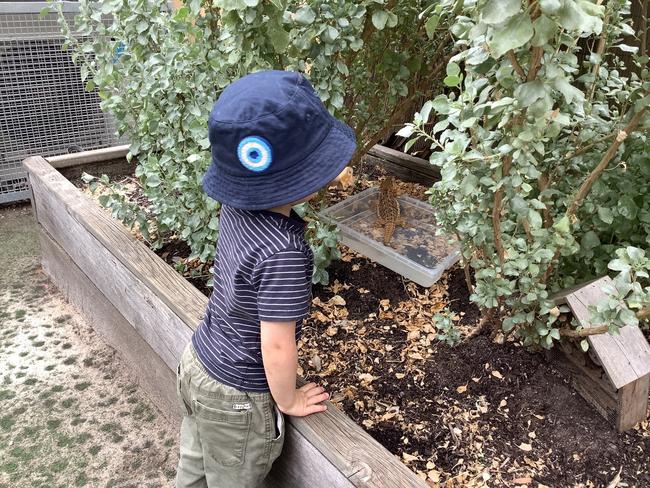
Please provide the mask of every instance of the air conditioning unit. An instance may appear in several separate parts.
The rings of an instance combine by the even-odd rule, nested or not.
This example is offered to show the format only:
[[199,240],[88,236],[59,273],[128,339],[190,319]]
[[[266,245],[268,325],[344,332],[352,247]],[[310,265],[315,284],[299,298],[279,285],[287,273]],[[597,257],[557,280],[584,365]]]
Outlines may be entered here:
[[[100,100],[97,92],[87,92],[80,76],[80,69],[73,64],[69,52],[61,51],[63,40],[57,22],[57,15],[53,12],[42,18],[39,11],[48,4],[41,2],[0,2],[0,204],[30,198],[26,175],[21,166],[22,159],[35,154],[49,156],[107,147],[121,143],[116,134],[115,123],[111,116],[102,112],[99,107]],[[63,7],[65,17],[71,25],[78,8],[77,2],[64,2]]]

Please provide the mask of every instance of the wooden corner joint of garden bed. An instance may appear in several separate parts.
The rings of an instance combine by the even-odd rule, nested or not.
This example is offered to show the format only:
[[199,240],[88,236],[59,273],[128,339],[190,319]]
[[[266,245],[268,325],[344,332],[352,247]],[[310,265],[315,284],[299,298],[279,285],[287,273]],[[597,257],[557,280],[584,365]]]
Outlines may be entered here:
[[33,155],[35,156],[30,156],[24,159],[22,163],[25,169],[31,174],[37,174],[42,176],[54,171],[56,171],[47,161],[43,156],[37,155]]
[[[628,430],[647,417],[648,396],[650,384],[650,346],[638,326],[627,326],[620,329],[617,335],[606,333],[587,336],[590,348],[589,354],[581,356],[575,349],[564,351],[562,361],[573,362],[570,372],[577,390],[602,414],[615,423],[619,431]],[[553,299],[557,305],[566,304],[579,324],[585,329],[598,326],[591,321],[590,306],[594,306],[608,297],[602,288],[612,281],[607,275],[598,279],[577,286],[559,293]],[[615,405],[606,405],[607,400],[600,400],[609,396],[615,401]],[[602,369],[601,374],[593,374],[598,368]]]

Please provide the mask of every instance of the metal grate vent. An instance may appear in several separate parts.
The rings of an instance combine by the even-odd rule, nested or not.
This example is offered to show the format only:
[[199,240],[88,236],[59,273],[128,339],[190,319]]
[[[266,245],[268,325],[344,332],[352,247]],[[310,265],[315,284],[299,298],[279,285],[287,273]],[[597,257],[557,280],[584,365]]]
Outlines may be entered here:
[[[26,175],[21,166],[22,159],[35,154],[50,156],[112,146],[120,142],[115,134],[115,125],[111,117],[101,112],[99,105],[100,100],[96,92],[87,92],[80,76],[80,70],[72,62],[70,54],[61,50],[62,41],[55,15],[51,14],[40,20],[38,13],[43,4],[37,3],[12,3],[0,3],[0,203],[29,198]],[[74,13],[65,13],[71,24]],[[66,5],[69,10],[76,10],[76,5]]]

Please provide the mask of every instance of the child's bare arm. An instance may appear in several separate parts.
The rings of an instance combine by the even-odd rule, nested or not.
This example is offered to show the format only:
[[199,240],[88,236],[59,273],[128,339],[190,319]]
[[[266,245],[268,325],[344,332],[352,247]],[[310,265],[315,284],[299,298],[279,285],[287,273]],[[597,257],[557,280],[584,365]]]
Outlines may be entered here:
[[301,417],[326,410],[326,406],[321,403],[330,396],[322,388],[313,383],[307,384],[296,390],[297,352],[295,337],[295,322],[269,322],[261,321],[261,348],[264,368],[271,393],[281,411],[288,415]]

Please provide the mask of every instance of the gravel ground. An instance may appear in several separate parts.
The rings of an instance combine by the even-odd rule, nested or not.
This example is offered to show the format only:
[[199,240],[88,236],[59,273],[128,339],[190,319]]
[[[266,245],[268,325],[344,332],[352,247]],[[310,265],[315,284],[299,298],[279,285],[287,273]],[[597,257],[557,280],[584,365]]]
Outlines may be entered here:
[[0,208],[0,406],[0,488],[31,487],[172,487],[178,455],[178,433],[149,400],[135,381],[129,369],[113,349],[106,345],[63,298],[43,272],[40,263],[37,229],[29,205]]

